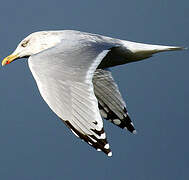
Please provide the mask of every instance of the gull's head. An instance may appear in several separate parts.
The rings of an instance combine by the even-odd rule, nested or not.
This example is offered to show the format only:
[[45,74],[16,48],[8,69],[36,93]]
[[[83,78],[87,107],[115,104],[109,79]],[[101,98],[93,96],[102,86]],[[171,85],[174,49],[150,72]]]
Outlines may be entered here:
[[59,43],[61,40],[60,36],[58,31],[39,31],[41,32],[36,32],[29,35],[20,42],[14,52],[10,55],[3,59],[2,64],[2,66],[6,65],[17,59],[24,58],[26,58],[30,56],[38,53],[42,51],[52,47]]

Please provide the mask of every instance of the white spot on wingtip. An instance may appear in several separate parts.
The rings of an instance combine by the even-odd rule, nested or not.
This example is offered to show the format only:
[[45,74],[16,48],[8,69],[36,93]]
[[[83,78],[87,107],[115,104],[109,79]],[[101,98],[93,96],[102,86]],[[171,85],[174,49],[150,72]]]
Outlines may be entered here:
[[109,149],[110,148],[109,144],[107,144],[104,146],[105,149]]
[[101,151],[102,150],[98,148],[97,151]]
[[137,131],[135,129],[132,133],[136,135],[137,133]]
[[108,155],[110,158],[112,156],[112,152],[109,152]]
[[120,125],[121,123],[122,122],[118,119],[113,119],[113,123],[116,125]]

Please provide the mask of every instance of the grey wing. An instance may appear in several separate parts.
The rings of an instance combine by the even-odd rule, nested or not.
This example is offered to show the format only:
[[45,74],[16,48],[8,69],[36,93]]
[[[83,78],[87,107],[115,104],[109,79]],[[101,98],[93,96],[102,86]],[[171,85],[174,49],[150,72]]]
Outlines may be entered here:
[[108,120],[121,128],[124,128],[128,130],[133,133],[136,133],[136,131],[126,109],[126,105],[122,97],[118,87],[113,78],[111,72],[107,69],[97,69],[94,74],[93,79],[94,92],[98,100],[98,104],[100,111],[102,117]]
[[64,42],[50,49],[44,51],[29,58],[29,66],[38,86],[40,92],[42,96],[51,109],[58,115],[67,126],[71,129],[74,134],[78,136],[99,151],[102,151],[109,156],[113,155],[106,139],[106,135],[103,128],[103,124],[101,116],[99,112],[97,99],[96,99],[93,88],[92,79],[94,72],[99,64],[109,51],[109,49],[113,46],[109,44],[96,44],[92,42],[84,43],[76,41],[77,42]]

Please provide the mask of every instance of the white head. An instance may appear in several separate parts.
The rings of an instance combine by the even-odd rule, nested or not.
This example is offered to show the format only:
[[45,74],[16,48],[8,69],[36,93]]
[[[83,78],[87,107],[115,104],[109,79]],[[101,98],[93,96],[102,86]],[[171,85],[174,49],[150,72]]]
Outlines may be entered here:
[[11,55],[6,57],[2,62],[2,66],[3,66],[10,63],[16,59],[27,57],[38,53],[44,50],[52,47],[59,43],[61,40],[61,38],[57,35],[59,35],[59,31],[39,31],[41,32],[36,32],[29,35],[24,39],[20,42],[15,50]]

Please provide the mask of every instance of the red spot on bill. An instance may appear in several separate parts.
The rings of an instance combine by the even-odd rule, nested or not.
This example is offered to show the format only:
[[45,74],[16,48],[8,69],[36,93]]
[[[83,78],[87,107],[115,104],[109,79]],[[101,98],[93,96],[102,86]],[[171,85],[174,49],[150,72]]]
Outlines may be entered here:
[[7,62],[6,60],[6,65],[11,63],[10,62],[9,59]]

